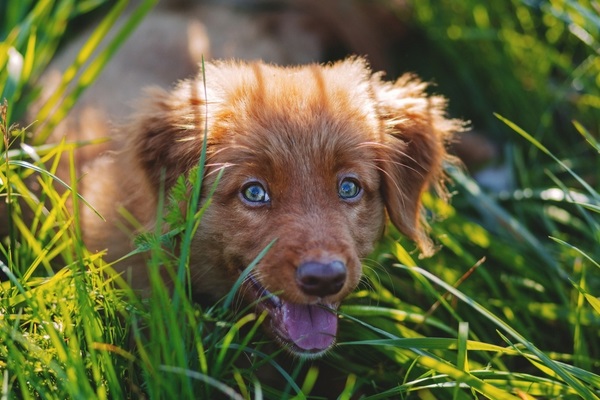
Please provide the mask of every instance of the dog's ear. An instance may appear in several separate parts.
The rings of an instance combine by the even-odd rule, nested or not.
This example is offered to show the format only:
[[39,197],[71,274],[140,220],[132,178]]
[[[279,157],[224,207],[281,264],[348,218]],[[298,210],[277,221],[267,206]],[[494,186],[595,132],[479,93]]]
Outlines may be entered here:
[[421,199],[424,192],[431,187],[443,198],[447,199],[447,192],[444,184],[445,176],[443,166],[444,160],[453,161],[446,151],[446,146],[456,131],[462,130],[463,122],[445,118],[446,100],[439,96],[428,96],[425,91],[427,85],[410,75],[405,75],[393,83],[383,82],[376,73],[372,81],[379,114],[384,132],[381,139],[379,166],[382,172],[382,191],[388,214],[393,224],[405,235],[417,243],[423,255],[428,256],[433,253],[433,246],[428,234],[429,228],[423,214]]
[[187,172],[197,165],[201,154],[204,137],[205,103],[197,89],[199,85],[194,81],[185,81],[170,93],[158,88],[147,89],[146,97],[138,108],[138,112],[131,123],[122,129],[127,149],[123,154],[135,157],[134,164],[139,166],[145,173],[151,185],[159,187],[163,178],[166,189],[171,187],[180,175]]

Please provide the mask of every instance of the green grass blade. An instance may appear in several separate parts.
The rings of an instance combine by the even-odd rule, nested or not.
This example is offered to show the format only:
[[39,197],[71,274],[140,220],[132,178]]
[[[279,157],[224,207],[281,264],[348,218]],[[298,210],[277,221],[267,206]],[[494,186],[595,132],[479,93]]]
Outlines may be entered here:
[[550,239],[577,252],[578,253],[589,261],[594,265],[599,268],[600,268],[600,264],[585,252],[577,247],[566,242],[565,241],[558,238],[554,237],[551,236]]
[[540,359],[541,363],[554,372],[574,389],[583,397],[591,399],[599,399],[599,397],[583,384],[575,377],[561,366],[552,360],[532,343],[527,340],[509,325],[475,301],[430,273],[418,267],[411,267],[399,266],[399,268],[406,269],[412,269],[439,285],[459,299],[474,309],[485,318],[489,320],[520,343],[524,345],[529,351]]
[[143,18],[154,6],[157,0],[145,0],[137,7],[105,49],[101,51],[82,73],[75,87],[64,99],[59,109],[55,109],[66,92],[71,81],[73,81],[77,73],[90,58],[101,42],[124,11],[129,2],[125,0],[120,0],[97,28],[79,54],[74,63],[64,74],[61,83],[57,89],[40,110],[37,117],[41,121],[49,121],[35,136],[34,144],[40,144],[45,143],[55,127],[66,115],[86,88],[94,82],[108,62]]
[[260,261],[266,254],[274,244],[276,240],[274,240],[266,246],[259,254],[244,270],[237,279],[222,304],[222,309],[225,310],[229,309],[238,290],[242,284],[246,279],[251,272]]
[[597,141],[594,137],[582,124],[577,121],[573,121],[573,123],[576,129],[585,139],[590,145],[600,153],[600,142]]
[[538,238],[523,224],[514,216],[510,214],[494,201],[490,196],[486,195],[475,181],[463,172],[452,168],[449,172],[451,178],[473,198],[473,205],[484,215],[491,215],[497,220],[499,224],[509,230],[520,241],[525,241],[530,249],[536,252],[541,259],[549,266],[553,269],[556,274],[563,280],[568,281],[569,277],[561,268],[555,259],[550,256]]
[[528,133],[517,125],[511,121],[496,113],[495,116],[516,132],[527,140],[537,148],[550,157],[558,164],[575,179],[580,183],[583,188],[585,188],[595,201],[600,202],[600,196],[596,190],[594,189],[583,179],[561,160],[554,155],[550,150]]
[[[15,160],[9,160],[8,164],[12,166],[16,166],[32,170],[48,177],[57,182],[70,191],[74,191],[73,190],[70,185],[69,185],[57,176],[51,173],[47,170],[25,161]],[[77,196],[80,201],[81,201],[95,213],[96,215],[104,220],[101,214],[86,200],[78,193],[74,192],[73,194]]]
[[418,363],[424,367],[429,368],[453,378],[458,382],[463,382],[481,394],[492,400],[517,400],[520,398],[481,380],[472,374],[471,374],[461,370],[444,361],[424,356],[420,356],[418,359]]
[[159,366],[159,370],[170,373],[175,374],[182,375],[188,377],[192,379],[201,381],[215,388],[232,400],[243,400],[245,399],[236,392],[236,391],[213,378],[204,374],[194,371],[188,370],[181,368],[164,365]]

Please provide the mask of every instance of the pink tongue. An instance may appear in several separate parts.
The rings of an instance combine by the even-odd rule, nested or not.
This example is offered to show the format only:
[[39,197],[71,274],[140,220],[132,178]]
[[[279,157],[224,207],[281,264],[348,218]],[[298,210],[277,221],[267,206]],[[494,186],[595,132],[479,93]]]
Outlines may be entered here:
[[285,302],[283,305],[283,322],[290,339],[299,347],[305,350],[324,350],[332,346],[336,336],[337,328],[337,315],[323,306],[319,305],[296,304]]

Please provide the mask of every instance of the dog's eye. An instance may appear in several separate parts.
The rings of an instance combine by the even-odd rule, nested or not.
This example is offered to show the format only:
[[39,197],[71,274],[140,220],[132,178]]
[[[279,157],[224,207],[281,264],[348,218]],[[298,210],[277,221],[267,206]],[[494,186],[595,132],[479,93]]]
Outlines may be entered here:
[[338,193],[341,199],[353,199],[357,197],[360,193],[361,189],[358,183],[355,179],[345,178],[340,183],[338,189]]
[[250,183],[243,188],[241,193],[243,198],[248,202],[253,203],[266,203],[270,201],[269,195],[261,184],[257,183]]

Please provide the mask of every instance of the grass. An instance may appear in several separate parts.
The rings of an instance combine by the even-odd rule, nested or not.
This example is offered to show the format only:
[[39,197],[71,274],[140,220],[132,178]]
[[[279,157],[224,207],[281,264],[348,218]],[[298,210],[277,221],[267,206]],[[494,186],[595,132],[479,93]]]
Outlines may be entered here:
[[[506,157],[518,185],[505,193],[487,193],[463,171],[451,170],[456,192],[451,207],[432,197],[424,199],[437,219],[432,232],[443,248],[431,259],[416,259],[411,246],[392,227],[365,264],[365,281],[341,307],[340,345],[319,364],[299,360],[287,366],[270,349],[258,326],[264,317],[236,307],[231,296],[207,308],[191,302],[185,282],[187,258],[170,256],[171,235],[152,231],[139,240],[140,248],[152,253],[149,266],[154,296],[141,301],[104,262],[101,254],[90,254],[80,240],[77,213],[70,213],[65,203],[84,201],[73,188],[57,192],[55,170],[79,144],[31,142],[30,133],[42,139],[72,106],[154,2],[142,2],[133,17],[102,54],[91,56],[127,3],[120,1],[107,9],[96,33],[64,76],[63,85],[37,119],[50,122],[44,128],[15,126],[36,93],[34,83],[78,17],[105,5],[103,1],[60,1],[0,2],[0,85],[3,100],[0,124],[4,141],[0,148],[0,211],[10,216],[0,248],[0,397],[5,398],[308,398],[322,375],[336,397],[448,399],[600,398],[600,206],[599,183],[600,73],[598,5],[591,1],[463,1],[414,1],[411,21],[424,50],[405,66],[437,81],[439,89],[451,98],[455,114],[472,119],[473,125],[506,144]],[[172,205],[184,200],[183,192],[198,189],[203,169],[200,161],[198,170],[178,182],[177,189],[163,199],[171,211],[161,216],[174,232],[188,238],[201,220],[202,209],[189,208],[186,218]],[[171,297],[158,276],[158,266],[168,268],[178,284]],[[275,386],[256,372],[267,365],[283,384]],[[441,62],[426,62],[432,54]],[[58,113],[47,112],[58,104]]]

